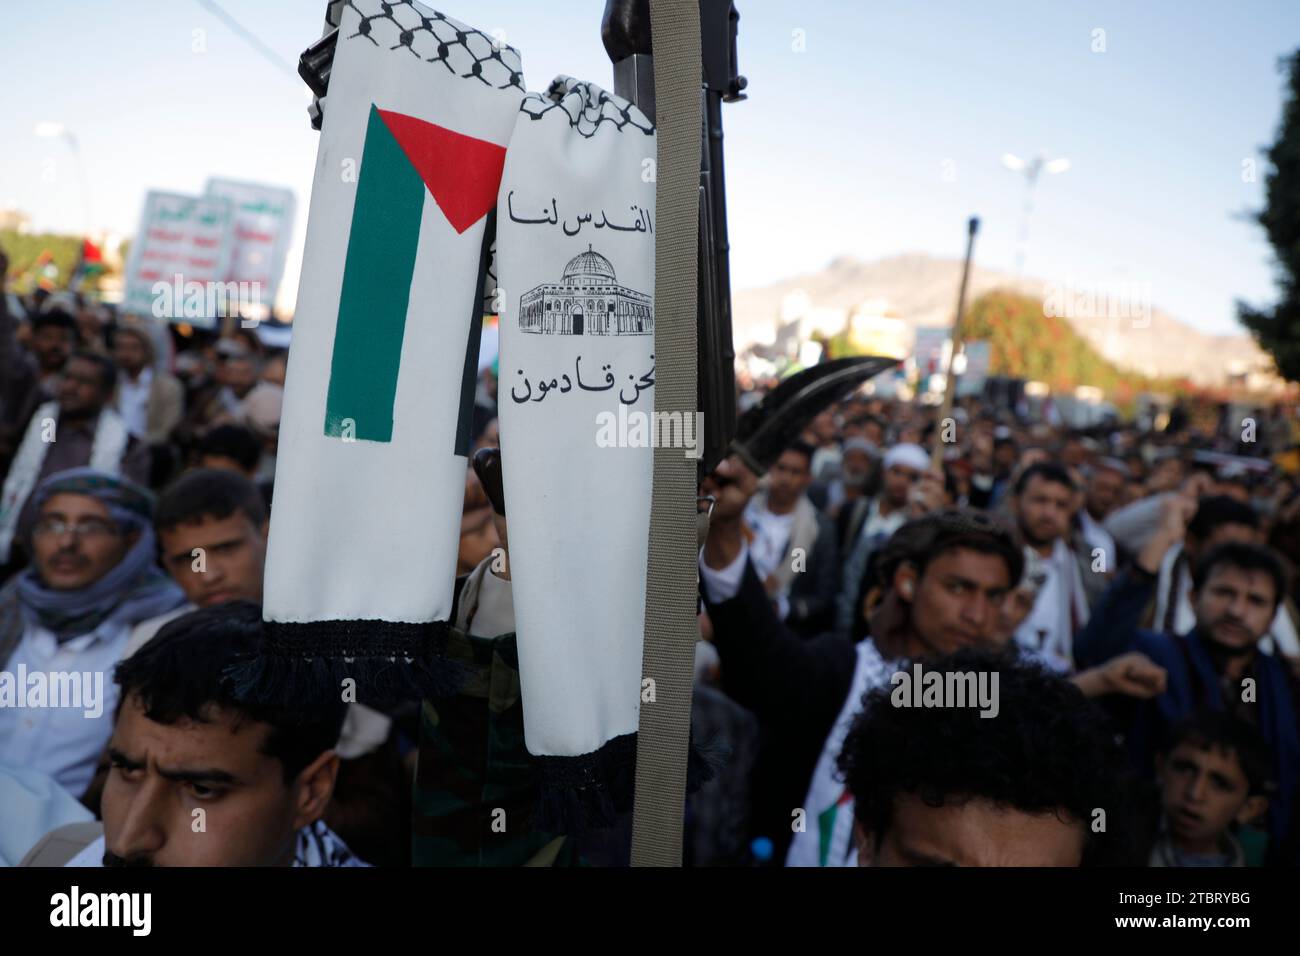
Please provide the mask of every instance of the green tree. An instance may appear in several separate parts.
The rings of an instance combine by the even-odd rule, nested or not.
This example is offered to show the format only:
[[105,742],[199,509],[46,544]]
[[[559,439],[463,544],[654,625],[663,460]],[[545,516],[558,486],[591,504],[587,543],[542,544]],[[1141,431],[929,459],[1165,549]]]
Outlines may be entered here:
[[1289,89],[1276,140],[1266,154],[1271,167],[1266,180],[1266,205],[1255,217],[1265,231],[1276,256],[1279,300],[1272,309],[1258,309],[1238,300],[1237,307],[1240,320],[1250,330],[1261,347],[1272,354],[1280,374],[1287,379],[1300,382],[1300,228],[1300,50],[1278,64],[1287,75]]
[[1105,358],[1064,318],[1045,315],[1043,301],[1004,290],[995,290],[980,297],[972,303],[963,324],[963,337],[968,341],[982,340],[990,342],[990,373],[1044,382],[1057,392],[1067,392],[1082,384],[1100,388],[1121,410],[1130,404],[1138,393],[1153,389],[1169,390],[1173,382],[1153,379],[1121,369]]
[[0,234],[0,248],[4,249],[10,261],[9,274],[15,280],[20,291],[26,291],[35,286],[38,277],[36,270],[42,255],[48,255],[58,270],[56,281],[58,287],[65,287],[78,260],[81,250],[81,238],[74,236],[47,234],[22,234],[4,229]]

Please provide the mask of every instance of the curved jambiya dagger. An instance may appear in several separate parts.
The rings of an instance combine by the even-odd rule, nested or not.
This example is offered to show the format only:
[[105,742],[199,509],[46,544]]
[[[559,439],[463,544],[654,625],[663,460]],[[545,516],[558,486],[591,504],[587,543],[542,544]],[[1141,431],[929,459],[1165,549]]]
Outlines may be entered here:
[[831,405],[846,398],[866,381],[899,364],[900,359],[878,356],[853,356],[820,363],[788,377],[737,421],[736,433],[729,450],[760,477],[772,466],[783,451],[796,440],[814,418]]

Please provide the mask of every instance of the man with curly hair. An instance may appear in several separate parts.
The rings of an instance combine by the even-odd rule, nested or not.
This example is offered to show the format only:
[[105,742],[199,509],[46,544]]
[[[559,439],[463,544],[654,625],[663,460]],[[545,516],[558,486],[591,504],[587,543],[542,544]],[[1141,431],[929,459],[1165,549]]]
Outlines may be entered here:
[[896,706],[896,691],[884,686],[867,694],[837,762],[854,803],[857,864],[864,866],[1070,866],[1124,863],[1134,844],[1122,753],[1107,729],[1105,717],[1075,685],[1036,665],[1002,653],[967,649],[925,662],[924,671],[944,678],[978,674],[993,675],[998,698],[996,716],[986,717],[978,706]]

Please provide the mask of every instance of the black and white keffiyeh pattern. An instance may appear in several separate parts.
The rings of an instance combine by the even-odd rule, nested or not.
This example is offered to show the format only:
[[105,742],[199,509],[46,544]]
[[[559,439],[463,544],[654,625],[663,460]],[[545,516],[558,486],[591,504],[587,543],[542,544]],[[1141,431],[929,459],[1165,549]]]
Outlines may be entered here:
[[293,867],[366,867],[370,866],[355,855],[341,838],[330,829],[323,821],[318,821],[301,829],[297,833]]
[[[319,820],[298,830],[295,837],[293,867],[367,867],[371,866],[354,854],[343,840],[322,821]],[[65,866],[75,868],[87,867],[94,868],[103,867],[106,850],[106,838],[102,835],[86,846],[68,861]]]

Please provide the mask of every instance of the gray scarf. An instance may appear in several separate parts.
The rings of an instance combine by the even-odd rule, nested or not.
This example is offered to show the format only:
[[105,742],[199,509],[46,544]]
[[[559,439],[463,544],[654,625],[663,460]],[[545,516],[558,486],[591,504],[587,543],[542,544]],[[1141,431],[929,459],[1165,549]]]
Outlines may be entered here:
[[59,643],[93,631],[107,621],[130,625],[179,607],[186,600],[179,587],[158,569],[154,563],[155,539],[150,523],[152,495],[130,482],[87,468],[76,468],[50,475],[35,491],[37,509],[53,494],[78,494],[93,497],[106,505],[112,517],[124,531],[135,531],[139,537],[125,555],[109,572],[85,588],[72,591],[49,589],[34,564],[0,588],[0,661],[6,661],[21,638],[25,626],[40,626],[52,631]]

